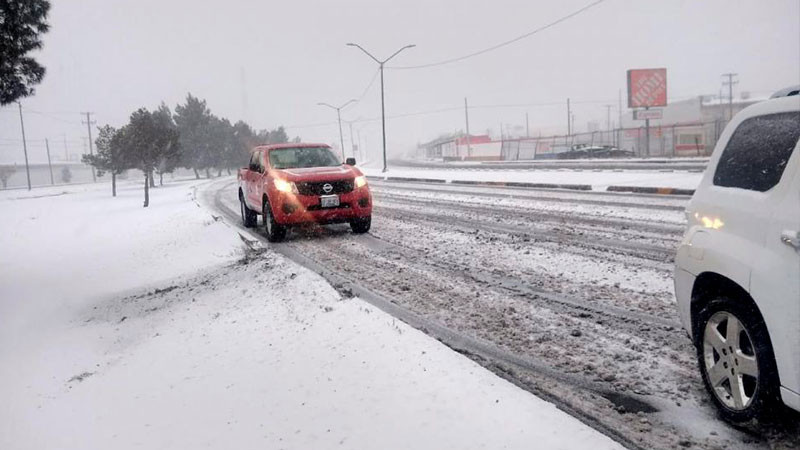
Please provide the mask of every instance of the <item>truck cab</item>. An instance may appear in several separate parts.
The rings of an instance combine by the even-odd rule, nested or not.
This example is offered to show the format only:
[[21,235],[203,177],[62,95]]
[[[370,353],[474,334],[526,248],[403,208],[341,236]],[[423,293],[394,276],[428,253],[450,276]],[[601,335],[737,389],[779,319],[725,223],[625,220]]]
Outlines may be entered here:
[[371,227],[372,198],[366,178],[355,165],[355,160],[350,158],[343,164],[327,144],[288,143],[255,147],[252,151],[248,166],[239,170],[239,198],[243,224],[247,227],[257,227],[258,215],[262,216],[267,238],[271,243],[283,240],[289,227],[311,223],[322,224],[349,223],[354,233],[366,233]]

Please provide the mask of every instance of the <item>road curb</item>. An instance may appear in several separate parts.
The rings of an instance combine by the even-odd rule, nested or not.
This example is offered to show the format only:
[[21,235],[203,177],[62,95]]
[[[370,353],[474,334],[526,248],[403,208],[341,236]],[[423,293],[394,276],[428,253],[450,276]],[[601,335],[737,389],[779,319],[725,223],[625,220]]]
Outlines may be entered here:
[[696,190],[692,189],[672,188],[664,187],[654,187],[632,186],[608,186],[606,190],[610,192],[618,192],[641,193],[646,194],[667,195],[688,196],[692,196]]
[[415,182],[443,183],[447,183],[447,180],[441,179],[428,178],[410,177],[398,177],[376,176],[367,176],[367,179],[389,181]]
[[591,185],[583,184],[566,184],[544,183],[516,182],[503,182],[483,181],[461,180],[452,180],[450,184],[471,185],[501,187],[522,187],[533,188],[556,189],[562,189],[588,191],[592,189]]

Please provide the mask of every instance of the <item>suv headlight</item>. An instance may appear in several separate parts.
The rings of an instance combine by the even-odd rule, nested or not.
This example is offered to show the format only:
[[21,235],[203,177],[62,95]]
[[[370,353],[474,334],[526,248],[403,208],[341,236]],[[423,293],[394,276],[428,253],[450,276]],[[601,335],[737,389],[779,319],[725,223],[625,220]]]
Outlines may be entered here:
[[280,179],[275,179],[273,183],[276,189],[281,192],[288,193],[297,194],[298,192],[297,188],[294,182],[292,182]]
[[359,176],[354,179],[354,183],[356,188],[360,188],[367,185],[367,181],[366,177],[362,175],[363,176]]

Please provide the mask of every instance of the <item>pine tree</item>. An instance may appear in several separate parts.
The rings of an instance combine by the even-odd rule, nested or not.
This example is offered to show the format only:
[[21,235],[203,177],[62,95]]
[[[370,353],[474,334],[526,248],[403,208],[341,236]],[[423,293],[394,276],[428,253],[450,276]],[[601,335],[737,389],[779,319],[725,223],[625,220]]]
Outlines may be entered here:
[[163,119],[159,113],[151,113],[146,108],[141,108],[132,114],[124,136],[124,146],[126,158],[135,167],[139,169],[145,174],[144,199],[144,207],[149,207],[149,198],[150,180],[157,165],[168,155],[172,153],[179,145],[179,134],[177,130],[172,128]]
[[181,166],[194,170],[196,178],[200,178],[199,171],[213,166],[213,160],[209,143],[211,115],[205,101],[188,94],[184,105],[177,105],[175,109],[174,120],[180,135],[180,141],[182,152]]
[[50,7],[49,0],[1,0],[0,5],[0,105],[6,105],[34,93],[33,86],[41,82],[45,74],[45,68],[28,55],[32,51],[42,49],[41,35],[48,31],[49,26],[46,20]]
[[[180,144],[167,148],[164,153],[160,155],[160,159],[155,168],[156,171],[159,175],[159,185],[163,185],[163,174],[168,173],[172,173],[181,164],[182,150]],[[174,121],[168,106],[162,102],[158,109],[153,112],[155,118],[164,126],[177,132],[177,126]],[[151,175],[151,187],[154,187],[154,181]]]
[[116,177],[130,167],[129,162],[125,160],[124,147],[123,149],[125,128],[118,130],[108,125],[99,128],[98,138],[95,140],[96,154],[86,154],[82,156],[82,161],[87,164],[92,165],[97,171],[97,176],[102,176],[105,172],[109,172],[112,177],[112,196],[116,197]]

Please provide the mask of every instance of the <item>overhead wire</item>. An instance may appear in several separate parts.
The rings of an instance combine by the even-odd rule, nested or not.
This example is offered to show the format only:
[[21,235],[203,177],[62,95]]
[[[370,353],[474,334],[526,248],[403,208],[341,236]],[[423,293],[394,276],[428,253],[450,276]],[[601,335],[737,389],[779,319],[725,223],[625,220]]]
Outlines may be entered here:
[[517,37],[483,49],[461,56],[447,59],[431,63],[417,65],[403,66],[385,66],[389,69],[403,70],[427,68],[458,62],[496,50],[532,36],[553,27],[578,15],[583,13],[607,0],[597,0],[579,9],[557,19],[549,23]]

